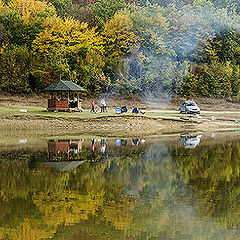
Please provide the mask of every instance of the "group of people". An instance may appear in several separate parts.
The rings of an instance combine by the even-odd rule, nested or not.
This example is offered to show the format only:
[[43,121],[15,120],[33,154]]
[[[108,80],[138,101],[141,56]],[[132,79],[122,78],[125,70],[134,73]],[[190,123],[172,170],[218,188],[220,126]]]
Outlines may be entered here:
[[[106,103],[104,99],[103,98],[100,102],[100,106],[101,110],[100,113],[105,113],[107,112],[107,108]],[[123,113],[128,111],[127,107],[125,106],[121,108],[117,107],[116,108],[116,113]],[[138,108],[133,106],[132,112],[133,114],[137,114],[140,113],[145,114],[145,111],[141,110],[139,112]],[[91,103],[91,108],[90,112],[93,113],[97,113],[97,109],[96,111],[95,106],[96,105],[93,99]]]
[[[100,112],[102,113],[106,113],[107,112],[107,108],[106,103],[104,99],[103,98],[100,102],[100,106],[101,110]],[[91,111],[89,112],[94,113],[96,113],[97,112],[95,108],[95,105],[94,100],[92,100],[91,105]]]

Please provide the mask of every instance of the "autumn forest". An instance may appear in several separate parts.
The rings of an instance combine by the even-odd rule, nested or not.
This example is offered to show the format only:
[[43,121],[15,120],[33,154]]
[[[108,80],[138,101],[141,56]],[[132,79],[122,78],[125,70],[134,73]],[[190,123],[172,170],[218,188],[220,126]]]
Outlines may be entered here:
[[73,81],[86,89],[88,94],[98,94],[104,92],[116,92],[120,94],[129,94],[133,93],[142,94],[149,92],[157,94],[161,91],[171,94],[193,96],[224,97],[240,100],[240,3],[236,0],[195,0],[94,0],[90,1],[54,0],[0,0],[0,88],[1,92],[18,93],[39,92],[45,87],[61,79]]

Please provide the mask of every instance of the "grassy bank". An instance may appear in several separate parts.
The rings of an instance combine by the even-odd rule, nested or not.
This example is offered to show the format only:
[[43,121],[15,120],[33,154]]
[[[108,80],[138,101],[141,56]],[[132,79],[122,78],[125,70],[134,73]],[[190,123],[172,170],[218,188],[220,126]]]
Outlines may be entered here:
[[[145,110],[146,114],[141,114],[135,115],[130,112],[122,114],[116,114],[114,110],[116,103],[115,99],[109,104],[108,113],[90,113],[90,108],[88,105],[89,99],[83,104],[84,112],[48,112],[45,107],[46,103],[44,96],[26,97],[6,96],[0,98],[0,118],[1,124],[0,128],[2,132],[16,131],[32,131],[42,134],[62,134],[66,133],[83,134],[106,136],[140,136],[153,135],[165,133],[169,133],[197,131],[218,131],[238,129],[240,125],[238,122],[240,115],[239,104],[235,103],[230,107],[223,108],[224,104],[214,104],[216,100],[212,100],[211,104],[205,100],[205,104],[214,105],[215,109],[206,111],[202,111],[200,116],[180,114],[176,111],[178,103],[181,99],[170,104],[170,109],[152,109],[145,103],[135,99],[135,104]],[[117,102],[120,106],[124,105],[131,106],[132,100],[121,99]],[[28,112],[20,112],[20,109],[26,109]],[[204,104],[199,104],[202,110],[204,108]],[[216,106],[220,107],[217,110]],[[212,121],[213,118],[217,120]]]

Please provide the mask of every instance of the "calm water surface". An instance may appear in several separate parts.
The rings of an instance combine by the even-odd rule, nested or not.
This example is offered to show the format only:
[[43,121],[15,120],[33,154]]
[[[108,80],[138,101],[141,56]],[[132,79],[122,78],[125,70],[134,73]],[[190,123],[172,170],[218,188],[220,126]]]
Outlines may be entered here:
[[77,136],[71,139],[61,137],[61,140],[25,138],[14,138],[0,142],[0,239],[60,239],[64,240],[91,239],[164,239],[240,239],[240,137],[238,132],[224,134],[216,133],[203,135],[187,134],[155,138],[131,139],[94,139]]

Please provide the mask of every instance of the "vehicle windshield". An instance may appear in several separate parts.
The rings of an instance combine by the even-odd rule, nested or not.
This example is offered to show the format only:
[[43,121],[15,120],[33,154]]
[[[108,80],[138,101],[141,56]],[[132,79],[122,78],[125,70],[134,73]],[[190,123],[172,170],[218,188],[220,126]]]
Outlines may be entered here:
[[196,103],[192,102],[188,102],[187,104],[186,102],[186,106],[196,106]]

